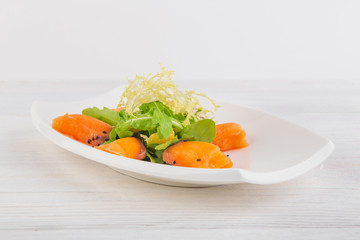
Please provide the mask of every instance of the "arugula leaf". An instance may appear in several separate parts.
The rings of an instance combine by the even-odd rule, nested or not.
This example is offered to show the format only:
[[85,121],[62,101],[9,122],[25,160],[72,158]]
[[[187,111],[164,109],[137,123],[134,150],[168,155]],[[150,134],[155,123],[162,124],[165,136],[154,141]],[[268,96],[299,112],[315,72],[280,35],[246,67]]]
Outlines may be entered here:
[[82,114],[85,115],[98,119],[107,123],[112,126],[115,126],[117,123],[119,119],[119,112],[116,111],[105,107],[102,109],[96,108],[98,107],[94,107],[92,108],[87,108],[82,111]]
[[205,119],[193,123],[184,128],[185,129],[180,132],[181,140],[185,140],[200,141],[212,143],[216,136],[216,126],[214,121],[210,119]]

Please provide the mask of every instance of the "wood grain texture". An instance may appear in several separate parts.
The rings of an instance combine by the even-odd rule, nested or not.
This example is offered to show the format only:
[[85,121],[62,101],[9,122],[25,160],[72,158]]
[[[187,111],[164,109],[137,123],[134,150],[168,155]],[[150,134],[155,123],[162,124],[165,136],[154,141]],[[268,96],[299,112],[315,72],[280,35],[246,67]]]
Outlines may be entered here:
[[286,183],[265,186],[245,184],[231,185],[208,188],[180,188],[163,186],[144,182],[122,175],[104,166],[68,152],[51,143],[35,130],[30,120],[30,105],[33,100],[73,100],[86,98],[109,90],[122,82],[0,82],[0,239],[206,239],[312,239],[360,239],[360,81],[291,81],[235,81],[222,84],[213,81],[203,82],[181,81],[180,86],[198,89],[218,99],[239,103],[276,114],[306,127],[332,140],[336,147],[335,151],[323,165],[296,179]]

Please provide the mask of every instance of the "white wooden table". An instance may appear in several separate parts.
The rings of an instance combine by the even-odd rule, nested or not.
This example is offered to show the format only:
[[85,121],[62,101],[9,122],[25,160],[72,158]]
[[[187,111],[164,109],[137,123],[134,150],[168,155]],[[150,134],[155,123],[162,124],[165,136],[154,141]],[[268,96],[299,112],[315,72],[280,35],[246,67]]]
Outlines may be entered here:
[[296,179],[286,183],[266,186],[245,184],[221,186],[210,188],[177,188],[143,182],[120,174],[104,166],[68,152],[53,144],[34,129],[30,117],[30,105],[33,100],[72,100],[86,98],[111,89],[122,82],[0,82],[0,239],[174,239],[360,239],[360,81],[322,81],[318,82],[304,81],[246,81],[218,83],[214,82],[179,82],[179,85],[199,89],[216,98],[236,102],[276,114],[302,125],[333,140],[336,146],[335,151],[323,165]]

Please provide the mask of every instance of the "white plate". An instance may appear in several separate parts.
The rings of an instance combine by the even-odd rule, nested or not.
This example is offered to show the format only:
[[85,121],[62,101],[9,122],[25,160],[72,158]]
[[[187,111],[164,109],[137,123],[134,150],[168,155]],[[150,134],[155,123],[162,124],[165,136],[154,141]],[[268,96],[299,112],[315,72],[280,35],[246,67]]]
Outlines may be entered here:
[[180,167],[153,163],[122,157],[98,150],[64,136],[51,128],[52,119],[66,113],[80,113],[85,108],[94,106],[101,107],[105,106],[110,107],[116,106],[119,100],[119,95],[123,92],[124,86],[120,87],[97,97],[77,102],[33,102],[31,112],[34,125],[41,133],[57,145],[74,153],[108,166],[124,174],[143,180],[156,183],[175,186],[194,187],[241,183],[245,182],[257,184],[271,184],[283,182],[299,176],[310,170],[321,163],[330,155],[334,148],[332,142],[302,127],[273,115],[242,106],[225,103],[218,103],[222,106],[216,113],[215,120],[221,123],[226,122],[237,122],[246,130],[249,147],[227,152],[234,163],[234,167],[230,169],[203,169]]

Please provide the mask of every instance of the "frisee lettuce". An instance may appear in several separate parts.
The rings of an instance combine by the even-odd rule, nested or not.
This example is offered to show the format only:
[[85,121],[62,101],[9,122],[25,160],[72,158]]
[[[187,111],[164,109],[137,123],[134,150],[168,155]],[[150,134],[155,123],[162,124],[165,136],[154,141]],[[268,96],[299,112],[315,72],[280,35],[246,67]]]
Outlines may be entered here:
[[[196,121],[202,119],[210,118],[215,110],[219,107],[214,101],[204,94],[193,91],[183,91],[179,90],[173,81],[174,71],[165,69],[167,68],[161,66],[162,72],[154,75],[148,74],[150,75],[135,76],[134,80],[129,80],[129,84],[126,88],[122,95],[118,106],[124,106],[128,114],[131,115],[135,114],[139,109],[142,104],[159,101],[169,108],[174,114],[181,114],[186,117],[180,122],[185,126],[190,124],[192,120]],[[209,101],[213,108],[213,110],[205,109],[200,102],[199,97]]]

